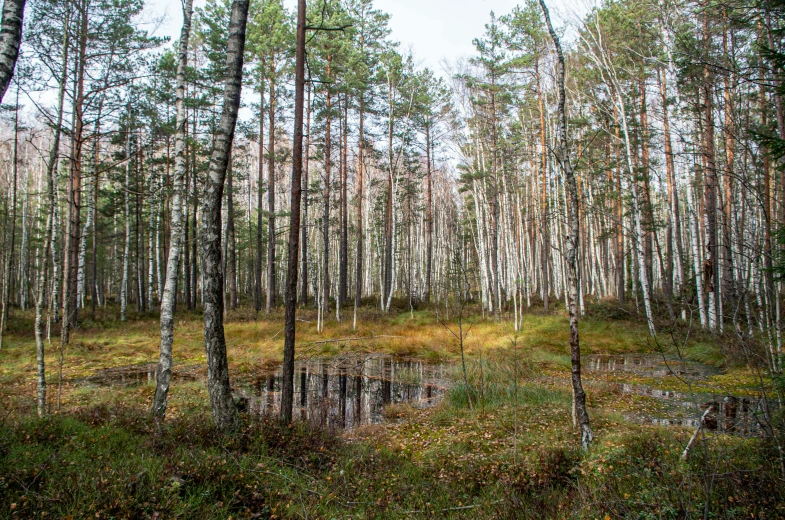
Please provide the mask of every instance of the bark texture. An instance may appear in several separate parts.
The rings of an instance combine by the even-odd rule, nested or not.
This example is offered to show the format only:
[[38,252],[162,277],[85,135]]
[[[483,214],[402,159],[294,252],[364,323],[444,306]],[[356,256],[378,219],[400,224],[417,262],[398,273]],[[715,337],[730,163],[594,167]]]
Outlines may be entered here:
[[288,423],[292,420],[294,385],[295,324],[297,291],[299,246],[298,235],[300,223],[300,206],[302,191],[301,182],[303,166],[303,116],[305,69],[305,50],[306,0],[298,0],[295,76],[295,99],[293,160],[291,191],[291,207],[288,246],[287,273],[285,299],[285,319],[284,360],[282,374],[282,391],[280,415],[281,422]]
[[226,78],[222,113],[216,132],[214,145],[210,160],[203,199],[202,222],[203,262],[204,284],[203,290],[204,308],[204,333],[208,371],[208,389],[214,418],[218,427],[223,430],[232,429],[237,423],[237,411],[231,395],[223,322],[223,280],[221,250],[221,208],[224,185],[235,129],[240,101],[244,49],[249,0],[235,0],[232,5],[227,47]]
[[1,102],[13,76],[16,63],[22,38],[23,17],[26,0],[4,0],[2,16],[2,23],[0,26],[0,102]]
[[161,337],[159,361],[156,371],[156,386],[152,407],[153,417],[158,420],[165,418],[173,357],[174,323],[173,317],[176,294],[179,264],[181,253],[184,228],[183,205],[185,191],[186,159],[186,140],[187,116],[185,106],[185,76],[187,64],[187,55],[193,7],[193,0],[186,0],[183,9],[183,22],[178,53],[178,62],[176,74],[176,116],[175,157],[173,183],[173,197],[171,209],[171,236],[160,315],[160,331]]
[[593,437],[586,405],[586,396],[582,387],[578,316],[578,241],[579,237],[578,194],[577,186],[570,159],[565,108],[565,62],[559,38],[552,25],[547,7],[544,0],[539,0],[557,55],[557,63],[556,78],[559,95],[558,100],[558,132],[560,161],[565,177],[569,199],[568,216],[568,234],[565,242],[569,299],[570,345],[571,353],[572,379],[574,411],[581,429],[581,442],[584,449],[588,449]]

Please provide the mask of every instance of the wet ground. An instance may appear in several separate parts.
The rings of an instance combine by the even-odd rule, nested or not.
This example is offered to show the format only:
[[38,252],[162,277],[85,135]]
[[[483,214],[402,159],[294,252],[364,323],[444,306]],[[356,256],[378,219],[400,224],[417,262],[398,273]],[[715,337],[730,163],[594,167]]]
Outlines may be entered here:
[[[353,355],[329,359],[316,359],[295,363],[295,416],[319,425],[343,429],[382,422],[385,418],[384,409],[386,405],[405,404],[421,408],[431,407],[441,399],[450,383],[451,368],[447,365],[431,364],[411,359],[402,359],[384,355]],[[237,383],[236,394],[240,396],[249,413],[276,413],[280,406],[281,374],[277,371],[258,376],[251,381],[241,381]]]
[[[615,376],[622,394],[641,396],[655,401],[655,406],[649,407],[642,404],[640,409],[624,414],[628,420],[641,424],[696,427],[702,422],[705,429],[744,435],[760,435],[769,428],[771,412],[775,405],[773,401],[762,396],[736,396],[720,390],[713,392],[688,390],[696,386],[705,387],[705,383],[711,376],[721,374],[722,370],[711,366],[662,354],[630,354],[626,355],[593,355],[586,358],[584,369],[588,374],[602,374]],[[649,385],[624,381],[633,377],[656,379],[656,384]],[[666,388],[676,382],[681,383],[679,387],[686,387],[688,391],[677,391]]]
[[[416,360],[375,354],[363,355],[354,354],[327,359],[319,358],[295,362],[295,416],[322,426],[343,429],[382,422],[385,418],[384,411],[387,405],[406,404],[420,408],[433,407],[443,396],[450,384],[452,365],[431,364]],[[281,393],[281,368],[265,370],[252,377],[236,377],[231,380],[233,392],[242,411],[254,414],[275,414],[279,410]],[[143,364],[100,370],[78,383],[112,388],[155,384],[155,364]],[[175,366],[172,371],[172,382],[205,379],[206,373],[202,366]]]
[[[401,403],[420,408],[433,407],[444,395],[454,374],[454,365],[426,363],[420,360],[376,354],[352,354],[331,358],[318,358],[298,361],[295,365],[295,417],[326,427],[347,429],[385,421],[385,407]],[[759,435],[767,431],[774,402],[761,396],[739,396],[721,392],[706,392],[706,383],[711,376],[721,374],[722,370],[708,365],[659,354],[629,354],[625,355],[592,355],[584,358],[584,370],[587,379],[610,378],[621,394],[643,397],[625,415],[626,419],[641,424],[668,426],[697,427],[703,418],[703,427],[716,431],[746,435]],[[273,366],[255,374],[232,378],[233,392],[242,411],[253,414],[278,413],[281,394],[281,368]],[[97,386],[122,387],[155,384],[155,365],[151,363],[100,370],[77,383]],[[206,369],[200,365],[174,366],[172,373],[173,383],[206,379]],[[685,391],[670,390],[669,386],[689,389]],[[693,386],[702,387],[703,391],[689,391]]]
[[[77,380],[77,383],[104,387],[119,388],[149,384],[154,384],[156,380],[155,370],[157,366],[156,362],[143,364],[117,367],[97,370],[92,376]],[[191,381],[206,377],[206,370],[201,366],[195,365],[175,366],[172,370],[172,381]]]

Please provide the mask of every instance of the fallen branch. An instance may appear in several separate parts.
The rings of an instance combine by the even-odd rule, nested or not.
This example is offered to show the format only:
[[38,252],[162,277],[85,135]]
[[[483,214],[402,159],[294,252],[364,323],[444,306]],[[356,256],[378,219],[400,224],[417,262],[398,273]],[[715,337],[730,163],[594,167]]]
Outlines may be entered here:
[[707,416],[712,410],[712,406],[709,406],[703,414],[700,419],[697,427],[690,440],[684,450],[681,456],[681,460],[686,460],[690,450],[698,435],[700,431],[703,427],[704,421]]

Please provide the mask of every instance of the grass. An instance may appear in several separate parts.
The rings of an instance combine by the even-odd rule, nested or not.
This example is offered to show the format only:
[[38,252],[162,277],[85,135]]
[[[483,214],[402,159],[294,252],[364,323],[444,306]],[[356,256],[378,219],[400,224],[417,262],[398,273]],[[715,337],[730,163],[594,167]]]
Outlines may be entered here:
[[[125,324],[111,317],[112,308],[94,322],[87,318],[64,353],[63,410],[44,419],[33,418],[35,359],[31,315],[15,312],[10,323],[7,346],[0,352],[0,395],[5,412],[0,427],[0,518],[462,518],[702,518],[708,503],[709,518],[785,518],[785,494],[776,447],[767,440],[710,434],[700,439],[686,463],[679,457],[692,431],[639,425],[625,419],[630,412],[659,407],[653,399],[621,392],[621,383],[679,385],[675,379],[654,381],[634,375],[584,374],[596,443],[589,453],[582,452],[571,422],[567,317],[530,313],[517,337],[507,325],[473,316],[467,343],[469,389],[457,372],[444,401],[434,409],[420,410],[404,404],[388,405],[383,413],[392,423],[361,427],[345,433],[317,429],[298,422],[288,427],[266,418],[243,416],[240,428],[228,435],[214,430],[203,381],[173,380],[167,423],[157,428],[146,415],[153,387],[99,388],[74,382],[101,369],[154,362],[158,351],[157,318],[153,315],[132,316]],[[316,333],[314,312],[302,311],[298,325],[298,356],[334,356],[347,351],[373,351],[454,363],[460,357],[454,337],[428,310],[384,316],[363,308],[354,332],[350,323],[327,322],[324,333]],[[283,315],[259,316],[243,308],[228,315],[226,330],[231,377],[242,377],[281,360]],[[589,314],[581,323],[582,345],[586,353],[649,352],[643,321]],[[720,345],[699,336],[687,344],[687,354],[729,369],[701,384],[718,388],[754,391],[756,379],[751,369],[731,364]],[[181,312],[176,323],[175,360],[179,365],[204,365],[202,326],[198,313]],[[47,358],[51,403],[56,389],[56,350],[49,346]],[[331,341],[361,337],[362,341]]]
[[[453,323],[441,324],[431,311],[416,311],[413,320],[409,312],[388,316],[378,314],[372,309],[362,309],[358,318],[358,330],[353,332],[350,318],[341,323],[328,319],[323,332],[317,333],[315,310],[300,311],[297,331],[298,357],[329,356],[348,351],[368,351],[421,358],[431,362],[456,360],[459,354],[455,339],[445,326],[456,327]],[[71,342],[64,351],[63,380],[63,408],[80,407],[91,399],[90,390],[73,384],[75,380],[87,377],[101,369],[157,362],[159,345],[158,318],[154,314],[130,315],[127,322],[119,322],[114,308],[100,309],[96,321],[86,317],[80,328],[73,332]],[[280,310],[268,317],[245,308],[228,313],[225,327],[231,374],[248,373],[281,361],[283,344],[283,316]],[[0,395],[27,409],[33,405],[36,364],[31,312],[14,311],[0,365]],[[551,360],[559,367],[568,366],[568,338],[567,319],[563,315],[533,315],[525,317],[524,330],[519,333],[518,343],[521,350],[541,361]],[[604,353],[635,352],[641,348],[646,329],[641,324],[627,321],[608,323],[590,318],[582,322],[582,339],[585,352]],[[175,323],[174,362],[178,365],[205,365],[202,317],[197,312],[181,312]],[[468,320],[471,328],[466,341],[466,351],[471,356],[508,348],[510,326],[474,316]],[[47,344],[47,382],[52,396],[58,380],[57,327],[53,327],[51,344]],[[189,396],[194,389],[189,386],[172,385],[170,411],[188,408]],[[341,338],[365,338],[359,341],[340,341]]]

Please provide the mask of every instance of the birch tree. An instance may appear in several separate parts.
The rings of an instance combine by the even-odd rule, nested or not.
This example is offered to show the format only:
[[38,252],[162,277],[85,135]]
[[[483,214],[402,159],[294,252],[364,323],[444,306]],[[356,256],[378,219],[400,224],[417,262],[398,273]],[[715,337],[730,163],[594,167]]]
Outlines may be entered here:
[[171,235],[163,296],[161,301],[160,322],[161,343],[159,360],[156,370],[156,387],[153,399],[152,414],[156,420],[163,420],[166,412],[173,357],[174,325],[174,310],[184,227],[183,212],[186,170],[186,136],[188,121],[185,103],[186,72],[193,5],[193,0],[186,0],[183,6],[183,22],[180,38],[176,77],[176,111],[174,185],[171,216]]
[[232,4],[226,51],[225,85],[221,115],[216,131],[204,192],[202,218],[202,254],[204,278],[204,332],[208,369],[208,389],[214,418],[218,427],[225,430],[233,428],[237,420],[237,412],[231,393],[223,321],[223,283],[221,241],[221,209],[223,190],[237,119],[240,101],[246,28],[249,4],[249,0],[234,0]]

